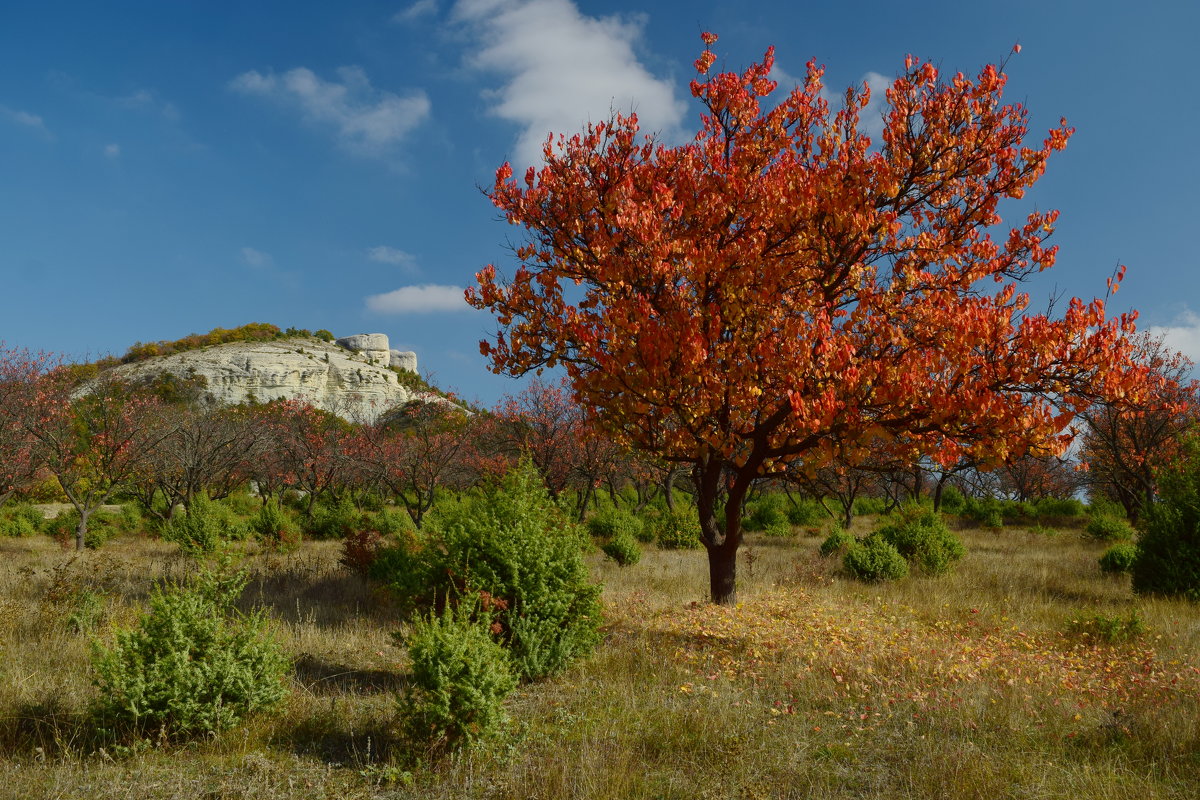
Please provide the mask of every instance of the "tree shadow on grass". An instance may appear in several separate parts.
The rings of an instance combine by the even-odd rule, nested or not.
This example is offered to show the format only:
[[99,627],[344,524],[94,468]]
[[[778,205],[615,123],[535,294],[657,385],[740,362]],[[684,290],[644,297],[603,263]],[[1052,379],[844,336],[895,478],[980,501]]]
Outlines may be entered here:
[[296,677],[311,694],[318,696],[350,694],[369,695],[400,692],[409,684],[407,675],[387,670],[365,670],[327,662],[306,653],[295,661],[294,667]]

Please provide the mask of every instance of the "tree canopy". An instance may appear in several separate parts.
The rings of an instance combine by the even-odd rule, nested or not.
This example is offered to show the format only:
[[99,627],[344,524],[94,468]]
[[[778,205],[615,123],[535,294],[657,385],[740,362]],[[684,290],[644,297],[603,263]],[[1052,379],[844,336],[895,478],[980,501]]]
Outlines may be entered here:
[[[704,108],[695,138],[675,147],[640,134],[636,115],[616,115],[575,135],[547,139],[543,164],[516,181],[509,163],[499,169],[489,196],[510,222],[528,231],[515,274],[505,282],[487,265],[466,297],[473,306],[494,311],[500,330],[480,347],[496,372],[516,374],[563,364],[577,398],[619,441],[692,467],[715,602],[733,602],[742,505],[752,480],[797,466],[815,471],[836,457],[852,464],[884,443],[949,464],[968,454],[995,464],[1036,444],[1066,445],[1065,427],[1092,399],[1134,392],[1139,371],[1124,366],[1135,314],[1107,318],[1104,301],[1071,299],[1061,316],[1033,313],[1019,283],[1054,264],[1056,248],[1047,244],[1059,212],[1034,211],[997,239],[1001,201],[1022,198],[1074,132],[1063,119],[1038,146],[1026,145],[1028,113],[1022,105],[1001,102],[1007,76],[996,66],[945,77],[933,64],[910,57],[886,93],[882,135],[872,142],[859,117],[871,97],[867,86],[849,88],[836,112],[822,94],[823,68],[810,61],[804,83],[774,102],[773,50],[743,72],[713,72],[715,35],[706,33],[691,92]],[[1123,268],[1108,284],[1115,291]]]

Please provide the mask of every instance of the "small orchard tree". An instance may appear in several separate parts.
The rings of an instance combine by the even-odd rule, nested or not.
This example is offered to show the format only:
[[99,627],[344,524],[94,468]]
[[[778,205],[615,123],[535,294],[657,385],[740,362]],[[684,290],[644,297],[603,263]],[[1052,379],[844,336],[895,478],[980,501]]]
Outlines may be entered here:
[[581,134],[547,140],[543,165],[515,181],[510,164],[501,166],[489,196],[511,224],[524,226],[529,239],[515,251],[521,265],[506,282],[488,265],[466,293],[468,303],[495,312],[500,328],[480,349],[496,372],[514,374],[563,365],[579,402],[620,441],[691,468],[714,602],[734,603],[743,503],[755,479],[782,474],[793,462],[813,471],[837,459],[853,465],[879,444],[898,440],[949,465],[969,453],[996,464],[1036,443],[1066,443],[1061,431],[1091,399],[1123,390],[1137,371],[1122,369],[1134,315],[1107,319],[1103,301],[1072,300],[1060,319],[1030,312],[1020,281],[1053,265],[1057,248],[1047,246],[1058,212],[1035,212],[995,241],[1001,200],[1021,198],[1073,133],[1063,120],[1039,145],[1026,145],[1027,113],[1021,105],[1001,103],[1006,76],[997,66],[944,78],[935,66],[910,56],[887,92],[881,139],[874,143],[859,127],[869,88],[849,88],[842,108],[833,113],[822,92],[822,68],[810,61],[805,82],[779,101],[762,104],[775,90],[772,50],[743,72],[713,72],[715,35],[706,33],[691,91],[703,106],[700,129],[690,142],[672,148],[640,134],[635,114],[591,125]]
[[130,485],[166,433],[158,418],[160,407],[156,400],[135,394],[128,385],[116,380],[100,379],[81,389],[72,386],[60,370],[40,377],[35,385],[34,413],[30,415],[30,431],[41,449],[46,467],[54,476],[79,515],[75,544],[77,550],[84,550],[90,515],[120,489]]
[[1140,335],[1135,340],[1134,358],[1146,367],[1148,388],[1140,398],[1122,397],[1096,404],[1081,415],[1085,424],[1080,458],[1086,467],[1086,479],[1093,492],[1107,496],[1121,504],[1130,518],[1136,521],[1153,502],[1157,493],[1157,474],[1179,457],[1181,441],[1200,419],[1200,382],[1187,379],[1193,364],[1186,357],[1167,348],[1161,339]]
[[35,482],[43,462],[38,441],[31,431],[37,380],[50,369],[51,358],[45,354],[35,354],[23,349],[7,348],[0,342],[0,505],[4,504],[15,492]]

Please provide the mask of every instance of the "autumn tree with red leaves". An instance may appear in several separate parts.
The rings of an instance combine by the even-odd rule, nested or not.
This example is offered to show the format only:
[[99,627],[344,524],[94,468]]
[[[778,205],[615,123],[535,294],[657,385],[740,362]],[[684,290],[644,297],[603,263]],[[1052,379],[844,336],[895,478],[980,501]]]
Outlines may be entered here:
[[1137,371],[1122,369],[1134,315],[1107,320],[1103,301],[1072,300],[1060,319],[1030,312],[1019,282],[1053,264],[1057,248],[1047,246],[1058,212],[1032,212],[1000,241],[992,239],[1001,200],[1022,197],[1073,133],[1063,120],[1038,147],[1026,145],[1027,111],[1019,104],[1002,104],[1006,75],[988,65],[973,79],[961,73],[945,78],[934,65],[912,57],[887,91],[881,140],[874,144],[861,130],[859,115],[871,99],[867,86],[847,90],[842,110],[832,111],[822,94],[823,69],[810,61],[805,82],[776,104],[772,50],[743,72],[713,72],[715,35],[706,33],[691,92],[705,108],[694,140],[673,148],[640,136],[636,116],[617,116],[573,136],[547,140],[543,165],[515,181],[508,163],[501,167],[489,195],[510,223],[528,230],[515,274],[505,282],[491,265],[481,270],[466,300],[497,315],[500,329],[481,349],[496,371],[515,375],[562,364],[578,400],[618,441],[691,467],[714,602],[734,603],[743,506],[754,479],[782,474],[792,463],[813,471],[837,460],[854,465],[878,443],[895,441],[948,465],[969,453],[996,464],[1036,444],[1065,444],[1063,429],[1092,399],[1130,389]]
[[1167,347],[1163,341],[1149,336],[1137,336],[1133,358],[1147,368],[1149,388],[1139,397],[1122,397],[1095,404],[1081,415],[1085,424],[1080,457],[1087,469],[1085,478],[1093,491],[1120,503],[1130,518],[1136,521],[1156,496],[1158,473],[1171,465],[1181,452],[1180,446],[1186,434],[1200,422],[1200,382],[1188,379],[1193,366],[1190,360]]
[[7,348],[0,344],[0,507],[16,492],[33,483],[42,467],[42,461],[39,443],[31,431],[38,381],[51,370],[53,359],[46,354],[35,354],[23,349]]
[[55,370],[36,380],[29,429],[41,450],[46,468],[56,478],[64,493],[79,515],[75,540],[76,550],[84,550],[90,515],[114,494],[132,483],[166,433],[160,422],[160,402],[138,394],[128,384],[115,380],[100,379],[81,389],[72,384],[63,370]]

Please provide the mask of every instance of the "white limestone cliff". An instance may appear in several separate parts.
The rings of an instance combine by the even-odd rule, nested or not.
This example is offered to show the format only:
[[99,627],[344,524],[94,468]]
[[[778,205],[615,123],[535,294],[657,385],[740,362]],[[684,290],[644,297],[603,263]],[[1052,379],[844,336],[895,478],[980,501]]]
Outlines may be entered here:
[[206,394],[216,403],[228,405],[284,399],[297,399],[352,420],[372,421],[385,412],[413,400],[433,400],[436,396],[410,390],[401,376],[388,367],[399,354],[397,367],[416,372],[416,354],[391,351],[385,334],[365,334],[328,343],[314,338],[292,339],[263,342],[243,342],[215,345],[115,367],[110,374],[125,380],[137,381],[168,373],[182,380],[197,379]]

